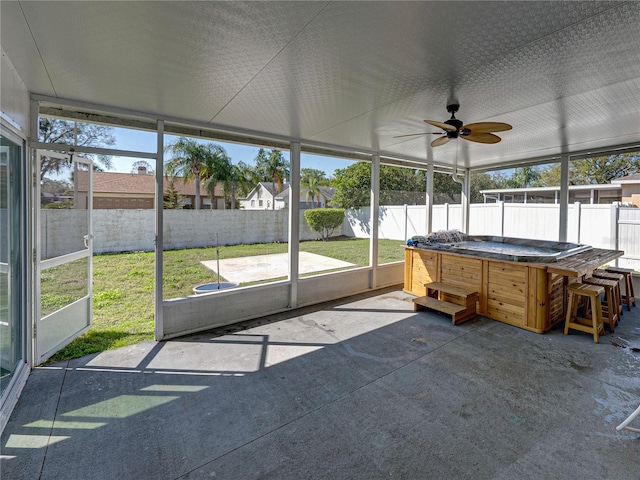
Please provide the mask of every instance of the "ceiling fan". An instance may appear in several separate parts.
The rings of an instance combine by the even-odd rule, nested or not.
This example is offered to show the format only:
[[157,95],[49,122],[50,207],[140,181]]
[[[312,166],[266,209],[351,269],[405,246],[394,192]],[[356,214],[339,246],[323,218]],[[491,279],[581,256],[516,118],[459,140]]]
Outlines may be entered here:
[[394,138],[431,134],[444,135],[431,142],[431,147],[436,147],[448,143],[451,139],[460,138],[470,141],[489,144],[501,142],[501,138],[490,132],[498,132],[510,130],[512,126],[508,124],[499,122],[480,122],[464,125],[462,121],[455,118],[455,114],[459,109],[459,104],[453,103],[446,106],[448,112],[451,113],[451,118],[445,122],[441,122],[430,120],[424,120],[424,122],[433,126],[440,128],[445,131],[436,133],[428,132],[396,136]]

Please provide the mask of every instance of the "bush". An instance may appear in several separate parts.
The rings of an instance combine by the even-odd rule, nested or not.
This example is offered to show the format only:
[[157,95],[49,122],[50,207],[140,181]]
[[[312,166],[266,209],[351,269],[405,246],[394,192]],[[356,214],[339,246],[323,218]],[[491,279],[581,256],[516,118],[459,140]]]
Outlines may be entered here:
[[344,209],[336,209],[319,208],[306,210],[305,209],[304,216],[308,224],[312,231],[319,232],[322,240],[325,241],[331,236],[334,230],[343,224],[344,216]]

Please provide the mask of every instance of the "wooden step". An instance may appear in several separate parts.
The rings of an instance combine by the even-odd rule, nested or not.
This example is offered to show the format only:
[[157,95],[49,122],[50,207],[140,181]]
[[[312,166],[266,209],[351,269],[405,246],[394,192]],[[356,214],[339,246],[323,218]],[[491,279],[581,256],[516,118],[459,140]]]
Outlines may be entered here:
[[453,325],[457,325],[474,317],[475,317],[475,304],[473,310],[467,307],[458,305],[427,296],[424,296],[413,299],[414,307],[414,311],[417,311],[426,309],[435,310],[451,316]]
[[428,289],[441,292],[456,296],[462,298],[467,298],[471,296],[475,295],[479,292],[471,288],[464,287],[448,284],[441,282],[431,282],[423,285]]

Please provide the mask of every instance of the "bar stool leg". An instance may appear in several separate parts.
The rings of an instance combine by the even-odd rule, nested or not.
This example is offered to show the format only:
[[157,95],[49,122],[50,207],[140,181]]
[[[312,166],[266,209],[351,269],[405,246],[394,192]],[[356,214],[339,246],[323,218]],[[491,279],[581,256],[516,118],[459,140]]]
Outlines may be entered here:
[[569,323],[571,322],[571,318],[575,317],[577,314],[577,309],[578,305],[574,300],[575,295],[571,291],[568,294],[568,301],[567,312],[564,329],[564,335],[568,335],[569,327]]
[[617,317],[617,310],[618,308],[616,299],[614,301],[613,289],[608,287],[605,291],[605,296],[607,304],[607,318],[610,332],[614,333],[615,326]]
[[[598,319],[603,319],[602,309],[600,297],[598,296],[594,298],[595,310],[592,314],[592,322],[594,330],[594,343],[599,343],[599,332]],[[603,332],[604,334],[604,329]]]

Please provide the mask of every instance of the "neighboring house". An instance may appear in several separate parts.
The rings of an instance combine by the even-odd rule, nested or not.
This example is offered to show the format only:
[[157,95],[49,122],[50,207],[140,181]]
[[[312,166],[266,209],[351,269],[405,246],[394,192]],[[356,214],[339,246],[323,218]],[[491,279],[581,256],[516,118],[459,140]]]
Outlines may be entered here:
[[[273,182],[259,182],[257,186],[243,199],[239,199],[240,207],[241,209],[250,210],[264,210],[281,209],[285,207],[285,205],[282,199],[278,202],[276,198],[276,184]],[[285,185],[283,189],[288,189]],[[274,206],[274,201],[276,202],[275,207]]]
[[[273,209],[277,210],[287,208],[289,204],[289,186],[285,184],[282,191],[276,195],[275,191],[276,187],[274,182],[260,182],[244,199],[240,199],[240,208],[247,210],[269,210]],[[335,190],[333,187],[324,187],[320,187],[321,193],[320,205],[317,204],[317,198],[312,202],[308,200],[305,190],[300,195],[300,209],[320,208],[324,208],[333,197]]]
[[[501,189],[489,189],[480,191],[484,198],[484,203],[502,201],[509,203],[559,203],[560,187],[536,187]],[[623,201],[621,186],[612,181],[611,184],[577,185],[569,186],[569,203],[574,203],[576,202],[594,204],[605,204]],[[637,186],[640,187],[640,180],[637,180]]]
[[618,178],[611,181],[612,185],[619,185],[621,188],[621,200],[623,204],[630,203],[634,206],[640,208],[640,174],[636,174]]
[[[140,167],[136,173],[93,172],[93,209],[153,209],[155,194],[155,175],[147,173],[146,168]],[[185,184],[181,178],[176,178],[174,185],[180,196],[183,204],[189,209],[195,202],[195,182]],[[87,206],[87,171],[78,171],[78,193],[79,205]],[[220,187],[216,186],[214,194],[217,208],[224,208],[224,199]],[[210,208],[210,196],[201,186],[201,208]],[[166,193],[168,186],[168,180],[164,178],[164,192]]]

